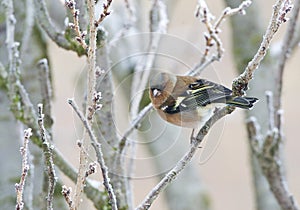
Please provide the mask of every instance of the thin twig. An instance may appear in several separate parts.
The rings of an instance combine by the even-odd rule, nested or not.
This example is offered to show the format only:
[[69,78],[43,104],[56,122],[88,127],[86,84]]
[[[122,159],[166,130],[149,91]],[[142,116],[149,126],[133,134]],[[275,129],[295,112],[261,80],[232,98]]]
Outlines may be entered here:
[[79,19],[79,15],[80,11],[77,9],[76,8],[76,2],[73,0],[65,0],[65,4],[67,8],[71,11],[73,18],[73,23],[70,23],[69,25],[75,32],[77,36],[76,35],[76,39],[82,47],[86,50],[87,50],[87,46],[88,47],[85,40],[86,34],[86,32],[82,32],[81,28],[80,30]]
[[68,188],[67,186],[63,185],[62,188],[61,192],[66,201],[68,205],[69,209],[72,209],[73,203],[71,196],[72,191],[71,187]]
[[189,149],[185,155],[177,162],[176,166],[167,173],[162,179],[148,194],[145,199],[136,209],[137,210],[144,210],[149,209],[153,202],[164,189],[177,178],[181,171],[184,169],[194,156],[197,150],[205,137],[213,125],[220,119],[228,114],[229,114],[235,109],[231,107],[224,107],[224,108],[217,111],[214,114],[205,124],[200,130],[197,135],[196,138],[191,140],[191,145]]
[[[295,1],[295,2],[291,16],[289,20],[288,25],[284,39],[282,45],[281,50],[278,57],[278,67],[276,70],[277,74],[276,77],[277,83],[276,81],[276,86],[277,88],[274,94],[274,104],[275,112],[277,112],[280,108],[281,110],[281,98],[282,90],[283,78],[283,74],[286,62],[289,57],[291,52],[293,49],[293,42],[295,38],[296,34],[296,29],[297,21],[299,24],[298,15],[299,17],[300,5],[300,1]],[[291,4],[286,6],[288,10],[289,9],[293,6]],[[275,123],[278,124],[278,120],[275,120]]]
[[115,194],[113,189],[110,183],[110,179],[108,175],[108,169],[105,163],[102,152],[101,145],[94,134],[88,121],[84,116],[73,99],[69,99],[68,102],[76,113],[82,122],[92,142],[92,146],[93,146],[96,153],[97,158],[97,162],[99,163],[102,173],[104,186],[109,196],[110,202],[111,202],[111,206],[113,210],[117,210],[117,203]]
[[[249,7],[253,3],[249,0],[243,1],[238,7],[233,9],[228,7],[224,9],[222,13],[215,23],[212,24],[213,16],[210,12],[206,3],[204,0],[198,0],[198,4],[195,15],[204,23],[207,29],[207,33],[203,33],[206,41],[206,47],[204,51],[203,55],[199,63],[194,67],[189,75],[194,76],[200,74],[207,64],[220,60],[223,55],[224,50],[222,46],[222,42],[219,36],[221,23],[228,17],[238,14],[242,14],[242,15],[246,14],[245,9]],[[210,52],[213,46],[216,46],[217,55],[213,54],[209,57]]]
[[56,175],[53,160],[53,153],[52,149],[53,147],[50,143],[48,139],[47,140],[46,130],[44,126],[43,104],[38,104],[38,122],[40,130],[41,135],[41,139],[43,143],[43,152],[45,160],[45,165],[47,169],[48,181],[48,185],[47,204],[47,208],[48,210],[52,210],[53,208],[53,200],[55,187],[57,178]]
[[23,198],[24,189],[26,178],[28,174],[29,169],[28,158],[28,145],[30,138],[32,135],[31,128],[27,128],[29,129],[24,130],[24,138],[23,147],[20,148],[20,150],[22,157],[22,172],[20,180],[20,182],[15,184],[15,188],[17,195],[17,199],[16,210],[20,210],[23,209],[24,205]]
[[122,153],[124,148],[126,145],[127,137],[128,139],[129,135],[134,131],[132,130],[139,128],[140,124],[140,123],[147,115],[153,108],[152,104],[150,103],[140,111],[136,118],[132,121],[131,126],[125,131],[123,136],[119,144],[119,153]]
[[275,128],[275,124],[274,122],[275,120],[274,111],[273,94],[271,91],[266,91],[267,106],[268,110],[269,117],[268,121],[269,125],[269,130],[273,130]]
[[260,127],[255,117],[250,117],[247,121],[246,123],[249,137],[250,143],[251,144],[251,148],[256,152],[260,151],[262,148],[262,135],[260,129]]
[[109,11],[110,5],[111,7],[112,0],[106,0],[106,3],[103,3],[103,10],[98,20],[96,21],[95,22],[96,27],[98,27],[103,20],[109,15],[111,14],[111,11]]
[[[38,61],[38,63],[39,75],[41,90],[42,102],[44,106],[45,118],[46,119],[45,124],[48,130],[51,129],[53,123],[52,114],[52,103],[51,103],[53,96],[53,91],[51,83],[51,77],[49,69],[48,60],[45,58]],[[50,137],[49,141],[51,142],[52,140],[52,136],[50,135]],[[53,133],[50,131],[49,131],[49,134]]]
[[247,90],[249,81],[253,78],[253,74],[254,72],[258,67],[262,60],[265,56],[270,46],[271,41],[273,37],[276,33],[281,25],[284,21],[284,18],[286,14],[285,12],[281,10],[282,8],[282,4],[284,0],[277,0],[277,1],[273,7],[273,11],[271,19],[266,31],[264,35],[260,46],[257,52],[254,56],[253,58],[248,64],[245,70],[239,77],[234,80],[232,88],[234,96],[235,95],[244,95],[244,91]]
[[247,9],[252,3],[252,1],[250,0],[244,0],[239,6],[235,8],[232,8],[228,7],[224,9],[222,14],[216,22],[214,26],[214,28],[218,29],[219,28],[221,23],[228,17],[238,14],[240,14],[245,15],[246,13],[245,9]]

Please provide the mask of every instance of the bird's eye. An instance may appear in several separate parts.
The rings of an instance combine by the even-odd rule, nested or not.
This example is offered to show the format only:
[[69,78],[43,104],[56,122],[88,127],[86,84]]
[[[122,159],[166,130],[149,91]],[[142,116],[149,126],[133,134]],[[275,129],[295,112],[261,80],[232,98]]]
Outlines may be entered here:
[[161,94],[161,90],[157,89],[158,88],[154,88],[152,89],[151,89],[153,96],[156,97],[160,95]]

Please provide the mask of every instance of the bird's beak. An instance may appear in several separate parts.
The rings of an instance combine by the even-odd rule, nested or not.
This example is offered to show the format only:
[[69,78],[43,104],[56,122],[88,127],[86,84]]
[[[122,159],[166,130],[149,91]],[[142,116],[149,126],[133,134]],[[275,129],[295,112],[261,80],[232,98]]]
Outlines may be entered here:
[[155,88],[152,92],[154,97],[156,97],[160,95],[161,93],[162,92],[156,89]]

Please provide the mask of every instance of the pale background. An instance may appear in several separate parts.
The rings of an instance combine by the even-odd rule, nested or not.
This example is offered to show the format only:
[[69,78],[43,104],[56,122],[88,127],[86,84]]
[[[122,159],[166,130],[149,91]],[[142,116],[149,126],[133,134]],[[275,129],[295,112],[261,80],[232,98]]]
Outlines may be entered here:
[[[199,151],[194,160],[198,164],[199,174],[211,198],[213,209],[250,210],[255,209],[250,168],[249,167],[249,154],[246,130],[245,132],[243,111],[237,110],[218,125],[211,130],[218,133],[218,141],[213,143],[218,148],[209,159],[204,162]],[[85,67],[85,58],[79,58],[73,53],[60,49],[54,45],[49,48],[52,68],[54,70],[53,79],[55,91],[54,112],[55,119],[54,130],[54,137],[56,145],[76,167],[78,163],[78,149],[75,141],[80,138],[81,132],[77,129],[78,123],[67,102],[67,98],[73,97],[81,77]],[[300,101],[298,92],[300,75],[299,69],[300,55],[299,50],[290,59],[284,73],[283,103],[284,113],[284,131],[286,139],[284,157],[289,187],[297,200],[300,201],[300,143],[298,135],[300,113],[299,108]],[[203,37],[201,33],[204,27],[194,16],[196,1],[178,1],[171,16],[169,26],[168,33],[179,38],[187,41],[199,48],[203,47]],[[214,78],[210,78],[211,73],[205,72],[205,77],[212,80],[217,80],[230,88],[231,82],[236,76],[236,71],[231,58],[229,19],[223,24],[221,37],[226,51],[221,61],[213,64],[208,71],[212,68]],[[154,166],[146,159],[138,162],[136,170],[137,175],[143,174],[144,178],[134,180],[135,200],[137,205],[158,181]],[[208,1],[210,8],[217,17],[224,7],[221,1]],[[262,17],[262,24],[266,26],[271,13],[271,2],[264,1],[265,12]],[[190,130],[182,129],[178,138],[183,140],[183,145],[188,146]],[[164,199],[161,195],[158,200],[154,202],[152,209],[164,209]],[[129,123],[120,119],[120,134],[127,128]],[[137,156],[144,157],[147,151],[139,148]],[[165,69],[178,74],[186,73],[178,69]],[[187,61],[192,55],[182,51],[182,55],[187,56]],[[174,154],[174,162],[182,156]],[[277,33],[276,38],[280,40],[282,33]],[[176,48],[180,53],[181,48]],[[285,31],[281,27],[281,32]]]

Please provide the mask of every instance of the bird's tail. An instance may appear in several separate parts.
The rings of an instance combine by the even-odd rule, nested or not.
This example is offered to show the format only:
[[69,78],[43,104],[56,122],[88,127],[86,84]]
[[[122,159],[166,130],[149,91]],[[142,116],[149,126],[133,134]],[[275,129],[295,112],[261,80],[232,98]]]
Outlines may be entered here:
[[254,103],[258,101],[258,99],[254,97],[235,97],[229,96],[231,97],[226,98],[226,104],[232,105],[236,107],[238,107],[244,109],[251,109],[253,107]]

